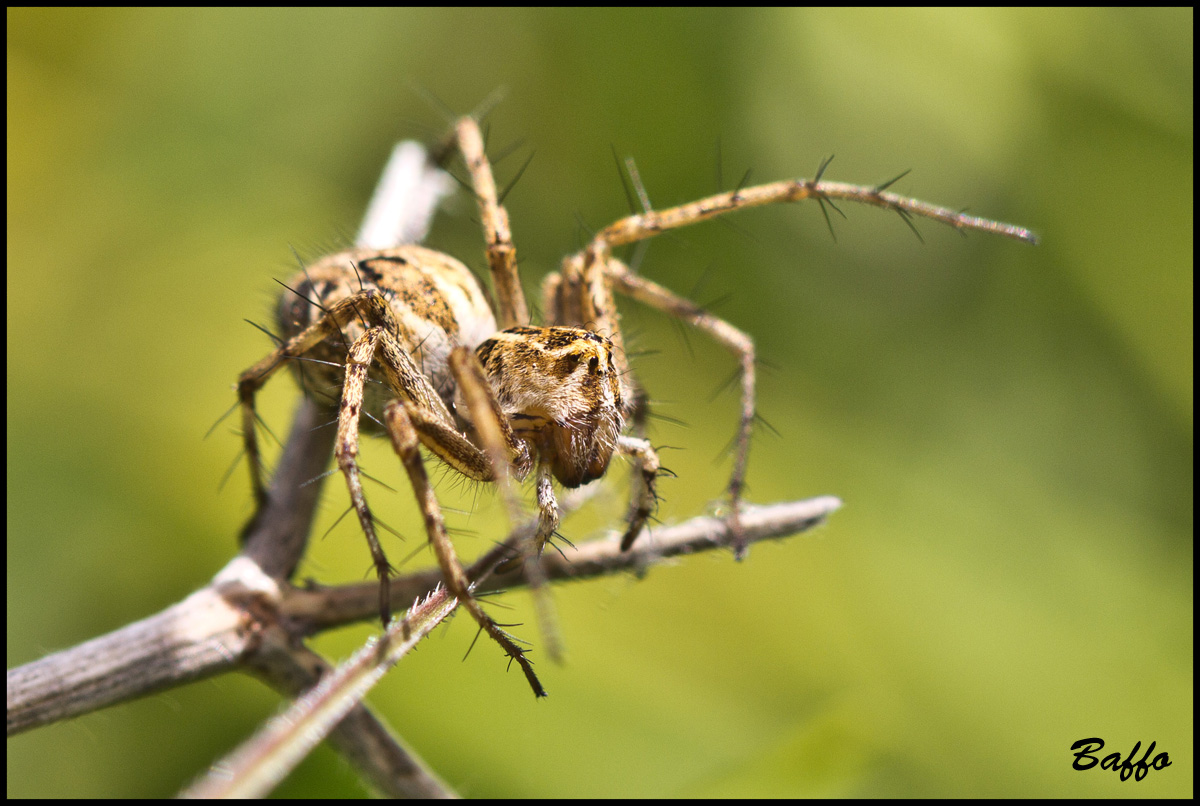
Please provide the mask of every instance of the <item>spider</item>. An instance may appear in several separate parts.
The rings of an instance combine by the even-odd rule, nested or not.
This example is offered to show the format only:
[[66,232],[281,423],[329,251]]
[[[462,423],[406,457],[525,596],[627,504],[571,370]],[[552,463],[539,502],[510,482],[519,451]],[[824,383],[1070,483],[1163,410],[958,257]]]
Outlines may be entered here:
[[613,296],[617,291],[700,328],[735,355],[741,372],[740,414],[727,493],[728,542],[739,559],[747,550],[739,516],[755,407],[755,349],[749,335],[663,287],[637,275],[612,255],[612,249],[744,208],[812,198],[824,205],[845,199],[893,210],[908,222],[912,215],[934,218],[962,230],[979,229],[1030,242],[1037,240],[1028,230],[966,215],[886,192],[888,184],[872,187],[821,181],[827,160],[815,177],[744,188],[669,209],[652,210],[641,193],[644,210],[605,227],[542,283],[542,309],[549,325],[533,327],[520,281],[506,210],[499,203],[479,124],[471,117],[458,120],[453,134],[479,204],[495,301],[494,312],[474,275],[456,258],[415,244],[383,249],[355,248],[324,257],[291,279],[279,305],[280,346],[238,377],[243,436],[255,500],[261,509],[267,497],[256,433],[255,394],[277,370],[290,363],[306,395],[337,409],[336,464],[344,476],[380,582],[379,611],[385,625],[390,617],[389,566],[363,491],[357,458],[361,431],[388,435],[410,478],[447,587],[480,626],[521,667],[537,696],[545,694],[521,646],[481,608],[449,538],[421,456],[420,445],[469,480],[498,483],[518,518],[509,479],[534,479],[537,517],[521,538],[527,574],[558,526],[560,514],[553,483],[573,489],[603,477],[616,453],[628,457],[634,466],[632,496],[620,549],[630,550],[655,509],[660,461],[648,440],[624,432],[644,415],[644,399],[631,376]]

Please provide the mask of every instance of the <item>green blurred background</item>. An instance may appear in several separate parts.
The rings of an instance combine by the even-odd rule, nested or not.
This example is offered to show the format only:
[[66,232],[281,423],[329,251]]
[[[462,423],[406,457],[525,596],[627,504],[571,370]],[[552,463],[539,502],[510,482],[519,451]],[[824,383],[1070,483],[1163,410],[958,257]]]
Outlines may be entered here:
[[[417,86],[464,114],[502,85],[508,94],[491,116],[491,151],[525,140],[497,169],[503,185],[531,149],[537,155],[507,201],[528,288],[578,246],[581,221],[596,228],[626,212],[609,147],[636,158],[652,202],[660,208],[715,192],[719,141],[724,185],[812,175],[822,157],[837,153],[827,178],[872,184],[913,168],[894,190],[1034,228],[1045,241],[1037,248],[920,222],[924,245],[894,216],[847,206],[833,242],[814,204],[755,211],[655,240],[641,265],[644,274],[705,304],[756,338],[764,362],[759,409],[780,434],[760,433],[752,449],[749,498],[764,502],[835,493],[847,504],[817,535],[759,547],[739,566],[726,554],[698,556],[652,572],[556,589],[569,664],[539,666],[551,698],[537,703],[491,645],[460,661],[475,630],[461,622],[439,632],[371,694],[371,701],[450,783],[472,796],[1191,796],[1193,787],[1192,444],[1192,11],[8,11],[8,666],[21,664],[154,613],[204,583],[231,555],[250,505],[244,468],[217,490],[240,446],[231,421],[201,438],[233,401],[232,380],[270,347],[242,318],[268,321],[274,282],[294,270],[289,245],[312,257],[352,235],[390,145],[400,137],[434,138],[447,125]],[[224,676],[9,740],[9,796],[167,796],[254,730],[280,700],[252,678]],[[651,434],[679,479],[663,481],[661,519],[675,522],[709,510],[729,472],[721,451],[736,426],[736,398],[719,389],[734,364],[716,345],[633,303],[624,306],[640,376],[667,416]],[[1071,769],[1070,743],[1097,735],[1120,753],[1155,740],[1175,764],[1139,783]],[[330,583],[364,580],[370,563],[361,537],[348,520],[315,545],[300,574]],[[279,790],[289,796],[344,796],[362,792],[346,764],[322,747]],[[493,499],[441,483],[467,556],[498,537]],[[459,193],[429,241],[483,267],[472,202]],[[388,547],[397,560],[422,539],[410,495],[374,488],[371,501],[410,541]],[[583,540],[622,517],[623,481],[563,531]],[[281,380],[264,397],[266,420],[284,434],[297,391]],[[374,473],[402,490],[404,477],[384,444],[365,455]],[[371,632],[370,625],[321,638],[320,648],[341,658]],[[537,638],[526,594],[507,596],[522,635]],[[326,488],[323,525],[347,505],[337,482]]]

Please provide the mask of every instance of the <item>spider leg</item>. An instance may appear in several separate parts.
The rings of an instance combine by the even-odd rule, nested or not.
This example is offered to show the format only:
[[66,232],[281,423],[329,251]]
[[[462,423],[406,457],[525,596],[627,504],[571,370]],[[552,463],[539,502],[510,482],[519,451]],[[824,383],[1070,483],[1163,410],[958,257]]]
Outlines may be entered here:
[[[545,695],[524,653],[501,627],[485,613],[471,594],[469,580],[446,534],[444,523],[417,447],[421,443],[465,475],[476,480],[495,480],[492,460],[453,428],[450,412],[395,335],[397,326],[387,300],[376,291],[369,291],[360,302],[361,313],[372,326],[357,339],[349,350],[339,412],[335,457],[349,488],[352,504],[365,535],[380,579],[380,612],[385,625],[390,618],[390,568],[379,541],[373,519],[362,489],[361,474],[357,463],[360,420],[368,372],[373,365],[381,370],[385,382],[397,397],[384,408],[385,427],[408,474],[424,518],[426,529],[448,588],[489,636],[498,642],[509,656],[520,664],[537,696]],[[528,472],[528,449],[503,425],[499,448],[506,467],[512,464]],[[473,356],[463,348],[454,352]]]
[[262,462],[257,436],[257,415],[255,409],[255,395],[275,373],[292,359],[302,357],[325,339],[338,334],[345,322],[352,320],[356,315],[358,305],[366,295],[357,295],[342,300],[334,305],[317,321],[284,343],[239,376],[237,391],[242,413],[242,425],[244,448],[250,470],[252,489],[256,504],[260,511],[265,503],[267,494],[262,471]]
[[[728,485],[730,509],[728,520],[735,557],[744,559],[747,544],[740,523],[741,505],[755,406],[755,352],[753,342],[748,335],[665,288],[633,273],[622,263],[610,256],[604,244],[597,239],[583,254],[564,260],[562,277],[551,290],[559,300],[558,310],[570,312],[570,303],[564,301],[569,288],[578,288],[579,308],[587,327],[594,327],[614,341],[622,371],[627,372],[628,365],[612,293],[613,289],[678,318],[706,332],[733,353],[739,362],[742,378],[741,416],[735,441],[733,470]],[[654,478],[660,468],[657,457],[644,440],[633,440],[618,447],[633,457],[640,470],[640,481],[636,482],[627,530],[622,540],[622,549],[628,551],[652,511],[655,499]],[[630,397],[626,409],[635,410],[636,386],[629,382]]]
[[[611,257],[612,247],[644,241],[664,231],[684,227],[750,207],[812,199],[822,204],[844,199],[897,213],[911,227],[913,217],[924,217],[944,223],[960,231],[976,230],[1037,244],[1037,236],[1023,228],[965,214],[887,191],[890,182],[873,187],[821,180],[825,165],[816,178],[789,180],[735,190],[671,208],[653,211],[642,196],[644,212],[625,217],[600,230],[583,252],[564,261],[562,272],[542,286],[548,309],[564,319],[576,318],[585,326],[611,338],[624,362],[624,351],[612,296],[613,288],[704,330],[736,355],[742,370],[742,410],[734,451],[734,467],[728,487],[730,502],[729,524],[735,557],[744,558],[747,545],[740,524],[740,510],[754,409],[755,387],[754,347],[751,339],[744,333],[666,289],[639,276]],[[636,535],[627,533],[624,543],[631,543]]]
[[359,422],[364,398],[364,385],[377,345],[387,335],[383,327],[372,327],[362,334],[351,347],[346,362],[344,386],[338,413],[338,429],[334,452],[337,465],[345,477],[353,506],[367,541],[380,583],[379,604],[381,620],[386,626],[391,617],[389,580],[392,570],[377,536],[375,525],[363,492],[358,461]]
[[542,315],[545,321],[552,324],[568,326],[572,324],[563,307],[563,299],[565,292],[562,274],[553,271],[545,277],[541,285],[542,305]]
[[740,522],[740,509],[755,409],[755,349],[752,339],[748,335],[689,301],[661,286],[632,273],[623,263],[611,258],[605,265],[605,273],[620,292],[682,320],[704,331],[734,354],[739,363],[741,371],[741,412],[737,434],[735,438],[733,470],[728,485],[730,505],[729,523],[735,556],[739,559],[744,558],[747,546]]
[[657,476],[660,469],[660,462],[656,453],[648,440],[623,436],[618,439],[618,450],[634,459],[635,465],[633,487],[626,531],[621,540],[621,551],[626,551],[630,549],[652,514],[657,504]]
[[549,274],[542,282],[543,314],[547,322],[554,325],[586,328],[589,324],[584,315],[582,299],[582,262],[574,257],[564,260],[562,271]]
[[[509,511],[510,522],[518,533],[523,569],[532,593],[549,656],[558,661],[562,655],[561,644],[540,558],[543,548],[558,526],[560,515],[548,467],[543,464],[538,467],[536,490],[539,512],[535,524],[527,525],[519,498],[509,478],[510,471],[522,476],[529,472],[529,454],[524,442],[516,437],[486,379],[483,368],[475,354],[460,346],[451,353],[450,366],[477,434],[494,469],[494,476]],[[498,570],[505,571],[510,564],[505,562]],[[514,452],[521,461],[513,462]]]
[[484,232],[487,258],[496,295],[498,322],[500,329],[529,324],[530,318],[516,263],[516,251],[512,239],[507,212],[498,200],[495,182],[484,148],[483,139],[477,122],[470,117],[459,120],[456,127],[459,146],[471,177],[472,185],[479,204]]
[[614,247],[648,239],[664,231],[688,226],[735,211],[766,205],[810,199],[831,203],[836,199],[869,205],[897,213],[906,221],[913,216],[939,221],[962,232],[973,230],[987,232],[1033,244],[1038,242],[1037,236],[1025,228],[972,216],[885,190],[895,179],[881,185],[869,186],[821,180],[819,175],[814,179],[795,179],[738,189],[675,207],[659,210],[650,210],[621,219],[606,227],[597,234],[593,243]]
[[415,408],[411,402],[392,401],[385,407],[384,417],[393,446],[407,471],[423,515],[427,533],[436,555],[448,590],[471,615],[483,630],[504,649],[508,656],[520,666],[536,696],[542,697],[547,695],[539,681],[525,652],[504,629],[485,612],[472,594],[472,584],[466,574],[446,533],[444,522],[436,497],[425,470],[418,446],[421,441],[409,415]]
[[679,318],[707,333],[733,354],[742,370],[742,410],[733,449],[733,469],[728,486],[730,497],[730,516],[728,520],[732,536],[734,558],[743,559],[746,553],[746,543],[740,520],[742,513],[742,494],[745,483],[746,466],[750,453],[750,433],[754,424],[755,402],[755,356],[754,341],[744,332],[658,284],[636,275],[618,260],[608,260],[604,271],[620,292],[648,305]]
[[369,370],[375,365],[392,393],[410,404],[421,426],[419,439],[464,474],[477,479],[487,479],[492,471],[488,459],[448,424],[453,421],[445,404],[397,337],[399,326],[386,298],[378,290],[372,289],[337,303],[318,324],[305,330],[298,338],[324,327],[304,343],[316,343],[324,332],[339,323],[351,310],[370,326],[348,349],[342,393],[338,411],[338,429],[334,451],[336,463],[345,477],[352,504],[368,544],[380,583],[380,616],[385,625],[390,619],[390,565],[382,548],[362,486],[358,460],[361,416]]

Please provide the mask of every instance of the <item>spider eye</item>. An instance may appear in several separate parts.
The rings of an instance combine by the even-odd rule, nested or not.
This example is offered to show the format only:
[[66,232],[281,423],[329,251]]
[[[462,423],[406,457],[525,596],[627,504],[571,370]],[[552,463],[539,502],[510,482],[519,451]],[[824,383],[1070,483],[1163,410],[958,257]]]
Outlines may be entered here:
[[596,375],[598,371],[599,361],[597,357],[593,356],[589,359],[588,365],[589,373],[592,375]]
[[569,377],[579,365],[580,358],[577,354],[571,353],[562,358],[559,365],[559,373],[562,378]]

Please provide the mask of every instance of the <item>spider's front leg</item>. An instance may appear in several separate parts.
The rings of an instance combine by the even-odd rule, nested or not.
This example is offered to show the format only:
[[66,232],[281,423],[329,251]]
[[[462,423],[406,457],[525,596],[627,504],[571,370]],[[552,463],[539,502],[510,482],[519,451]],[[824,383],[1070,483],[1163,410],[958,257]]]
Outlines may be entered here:
[[400,457],[412,484],[424,519],[426,530],[442,571],[447,589],[472,616],[482,629],[505,650],[509,657],[520,666],[536,696],[547,696],[524,651],[507,632],[484,611],[472,594],[472,583],[468,578],[447,535],[442,515],[433,489],[429,482],[419,450],[420,439],[411,414],[418,410],[410,402],[392,401],[384,409],[385,422],[395,450]]
[[[533,461],[525,441],[518,438],[488,382],[485,372],[477,356],[463,346],[451,351],[450,364],[460,402],[460,414],[468,419],[489,459],[493,474],[488,480],[496,480],[509,512],[510,521],[516,528],[525,520],[519,498],[509,479],[510,474],[519,480],[525,478],[533,467]],[[536,491],[539,511],[538,524],[523,550],[532,545],[539,557],[546,542],[559,526],[559,509],[553,490],[548,466],[543,461],[538,468]]]
[[633,487],[626,531],[621,540],[621,551],[628,551],[632,546],[653,513],[657,505],[657,477],[661,468],[657,454],[647,439],[623,436],[618,439],[617,449],[633,459],[635,466],[633,478]]
[[494,288],[496,292],[497,316],[500,328],[528,325],[530,319],[517,268],[516,251],[512,239],[507,212],[498,199],[493,173],[484,149],[484,145],[478,122],[467,116],[456,123],[456,133],[462,155],[471,176],[473,189],[479,205],[486,246],[486,253]]
[[369,329],[360,336],[351,347],[347,357],[342,397],[338,413],[338,430],[335,445],[335,459],[346,480],[352,504],[366,538],[380,584],[379,599],[379,610],[382,623],[386,626],[391,619],[390,594],[390,578],[392,570],[377,536],[374,520],[366,501],[357,460],[359,449],[359,422],[364,400],[364,386],[377,346],[388,334],[384,327],[377,326]]

